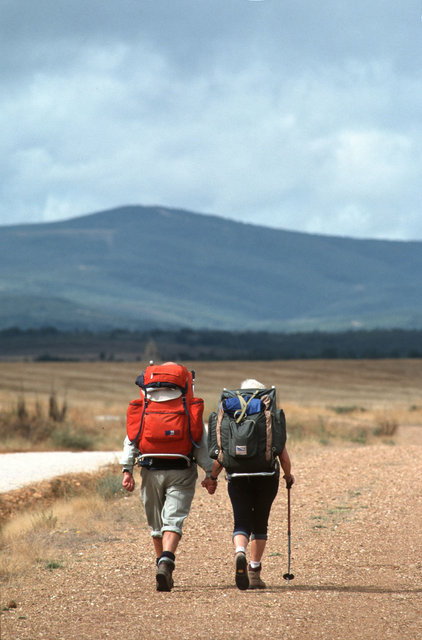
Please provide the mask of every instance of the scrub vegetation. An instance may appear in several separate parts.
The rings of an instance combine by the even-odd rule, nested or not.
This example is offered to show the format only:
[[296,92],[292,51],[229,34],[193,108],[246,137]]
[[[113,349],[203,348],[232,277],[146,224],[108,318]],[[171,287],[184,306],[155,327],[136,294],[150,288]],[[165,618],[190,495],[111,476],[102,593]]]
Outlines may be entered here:
[[[254,362],[192,362],[187,365],[196,371],[196,393],[205,399],[205,420],[216,407],[222,387],[237,388],[243,378],[253,377],[277,388],[278,405],[285,409],[290,439],[296,441],[317,441],[325,445],[331,442],[370,442],[378,438],[394,439],[400,432],[400,425],[422,424],[422,403],[420,399],[422,384],[422,363],[421,359],[393,360],[322,360]],[[125,427],[125,415],[128,402],[140,394],[134,383],[136,377],[147,363],[87,362],[3,362],[0,372],[0,451],[59,450],[120,450]]]

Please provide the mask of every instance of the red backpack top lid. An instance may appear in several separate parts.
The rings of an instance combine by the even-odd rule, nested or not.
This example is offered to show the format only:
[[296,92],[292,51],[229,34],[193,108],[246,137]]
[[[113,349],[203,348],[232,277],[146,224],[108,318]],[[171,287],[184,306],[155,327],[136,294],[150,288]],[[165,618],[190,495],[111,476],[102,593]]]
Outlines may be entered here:
[[192,387],[194,378],[194,372],[189,372],[184,365],[177,364],[173,362],[168,362],[161,365],[156,365],[152,364],[145,369],[136,379],[136,384],[144,391],[149,388],[172,387],[179,388],[185,395],[192,391]]

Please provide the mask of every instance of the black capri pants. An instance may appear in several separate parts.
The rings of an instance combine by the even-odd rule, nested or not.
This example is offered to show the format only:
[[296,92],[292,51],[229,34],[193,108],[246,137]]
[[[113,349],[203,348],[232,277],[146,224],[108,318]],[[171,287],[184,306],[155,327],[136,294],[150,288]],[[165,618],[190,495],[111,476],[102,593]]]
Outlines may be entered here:
[[278,492],[279,480],[279,469],[275,474],[270,476],[248,475],[250,476],[229,476],[228,483],[228,492],[232,504],[234,519],[234,525],[233,536],[240,534],[252,539],[267,539],[268,521],[272,504]]

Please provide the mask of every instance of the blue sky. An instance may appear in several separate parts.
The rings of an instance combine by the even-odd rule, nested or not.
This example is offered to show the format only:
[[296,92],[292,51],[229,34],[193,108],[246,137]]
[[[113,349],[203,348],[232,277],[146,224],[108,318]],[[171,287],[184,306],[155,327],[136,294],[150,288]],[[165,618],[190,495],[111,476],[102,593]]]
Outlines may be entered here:
[[412,0],[323,0],[163,0],[0,0],[1,87],[0,92],[0,225],[59,220],[127,204],[163,205],[291,230],[358,237],[422,240],[422,4]]

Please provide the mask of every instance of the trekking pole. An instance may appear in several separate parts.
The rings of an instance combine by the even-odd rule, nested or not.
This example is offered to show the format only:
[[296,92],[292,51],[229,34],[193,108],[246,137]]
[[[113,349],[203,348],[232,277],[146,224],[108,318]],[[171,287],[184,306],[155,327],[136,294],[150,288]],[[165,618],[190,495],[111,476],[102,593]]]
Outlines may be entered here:
[[294,578],[294,575],[290,571],[291,548],[291,534],[290,511],[290,493],[291,485],[287,487],[288,497],[287,503],[288,509],[288,568],[287,573],[284,574],[283,577],[288,582]]

